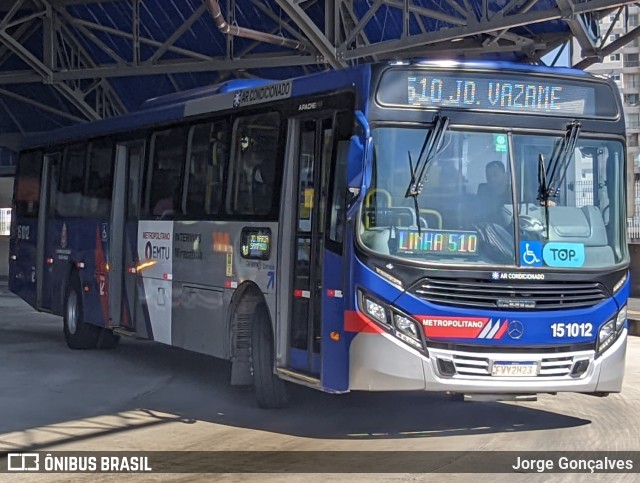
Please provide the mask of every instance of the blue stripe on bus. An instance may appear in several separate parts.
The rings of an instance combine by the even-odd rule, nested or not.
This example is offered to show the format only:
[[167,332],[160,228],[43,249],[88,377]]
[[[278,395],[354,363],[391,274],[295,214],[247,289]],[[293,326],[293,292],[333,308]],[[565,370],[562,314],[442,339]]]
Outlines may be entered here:
[[[521,338],[517,339],[505,336],[491,340],[491,345],[496,346],[521,347],[562,345],[595,342],[599,328],[614,317],[619,309],[625,302],[629,289],[629,281],[627,281],[617,294],[592,307],[556,310],[552,311],[503,311],[474,308],[451,307],[433,304],[409,293],[400,291],[358,260],[354,260],[354,280],[356,285],[374,295],[380,300],[420,319],[425,317],[442,318],[446,320],[467,319],[483,319],[488,323],[493,323],[516,320],[524,323],[525,333]],[[554,338],[551,325],[556,323],[573,324],[591,324],[592,329],[588,334],[581,334],[575,337]],[[457,343],[486,345],[487,340],[482,338],[460,338],[453,337],[445,339]]]
[[[324,250],[323,269],[322,314],[323,319],[322,330],[322,383],[323,387],[338,391],[344,391],[348,389],[349,381],[349,346],[353,337],[348,338],[343,335],[345,302],[347,296],[345,292],[343,270],[347,264],[342,256],[328,250]],[[328,289],[337,289],[343,291],[343,297],[330,297],[326,294]],[[333,341],[329,336],[334,330],[342,335],[338,341]]]

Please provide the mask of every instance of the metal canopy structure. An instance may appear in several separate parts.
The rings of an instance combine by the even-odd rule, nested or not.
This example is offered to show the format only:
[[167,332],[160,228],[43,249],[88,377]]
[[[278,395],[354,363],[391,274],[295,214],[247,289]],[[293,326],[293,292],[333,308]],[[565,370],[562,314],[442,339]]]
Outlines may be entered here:
[[589,65],[638,36],[640,27],[607,45],[608,35],[598,32],[598,20],[604,15],[615,15],[616,21],[626,22],[625,7],[630,1],[592,0],[269,0],[0,0],[0,146],[14,146],[22,136],[79,122],[104,118],[135,110],[148,98],[217,82],[234,77],[284,78],[322,69],[337,69],[363,62],[412,57],[441,58],[471,58],[486,57],[538,63],[544,55],[576,38],[581,50],[580,68]]

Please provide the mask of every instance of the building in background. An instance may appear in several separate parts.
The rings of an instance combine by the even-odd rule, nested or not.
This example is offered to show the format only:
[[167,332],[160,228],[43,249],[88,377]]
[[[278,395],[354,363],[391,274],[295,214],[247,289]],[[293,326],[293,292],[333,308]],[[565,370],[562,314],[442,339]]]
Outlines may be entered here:
[[[613,53],[603,57],[602,62],[594,64],[586,69],[590,73],[611,78],[619,87],[623,101],[627,135],[627,157],[630,166],[628,172],[632,182],[628,184],[629,190],[629,235],[631,240],[640,242],[640,148],[639,144],[640,126],[640,40],[637,38]],[[626,8],[624,13],[618,16],[617,11],[600,19],[600,36],[608,36],[606,44],[612,42],[640,25],[640,7],[635,4],[631,4]],[[580,59],[579,45],[574,40],[573,46],[572,65]]]

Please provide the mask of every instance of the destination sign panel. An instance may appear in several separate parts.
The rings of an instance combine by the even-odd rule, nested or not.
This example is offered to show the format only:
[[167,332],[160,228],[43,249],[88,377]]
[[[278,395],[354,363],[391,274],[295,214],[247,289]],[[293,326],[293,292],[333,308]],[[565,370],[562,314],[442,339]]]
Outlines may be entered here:
[[462,256],[471,256],[476,255],[478,242],[478,238],[476,232],[435,230],[427,229],[419,231],[411,229],[398,229],[397,234],[397,252],[407,254],[421,255],[432,254],[446,254]]
[[479,73],[429,71],[425,70],[398,70],[386,72],[379,87],[378,100],[383,104],[388,104],[421,108],[446,108],[531,114],[612,118],[617,117],[617,105],[610,86],[600,83],[590,83],[578,80],[527,75],[491,75]]

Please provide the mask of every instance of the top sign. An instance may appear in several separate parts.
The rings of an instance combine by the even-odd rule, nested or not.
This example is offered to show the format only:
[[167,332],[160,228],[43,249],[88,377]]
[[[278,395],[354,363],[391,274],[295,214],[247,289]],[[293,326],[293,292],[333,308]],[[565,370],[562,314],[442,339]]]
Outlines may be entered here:
[[515,113],[610,118],[618,117],[617,104],[610,86],[601,82],[588,82],[578,79],[555,78],[528,74],[492,74],[458,71],[451,72],[420,70],[390,70],[384,74],[378,90],[378,99],[381,104],[423,108],[445,108]]

